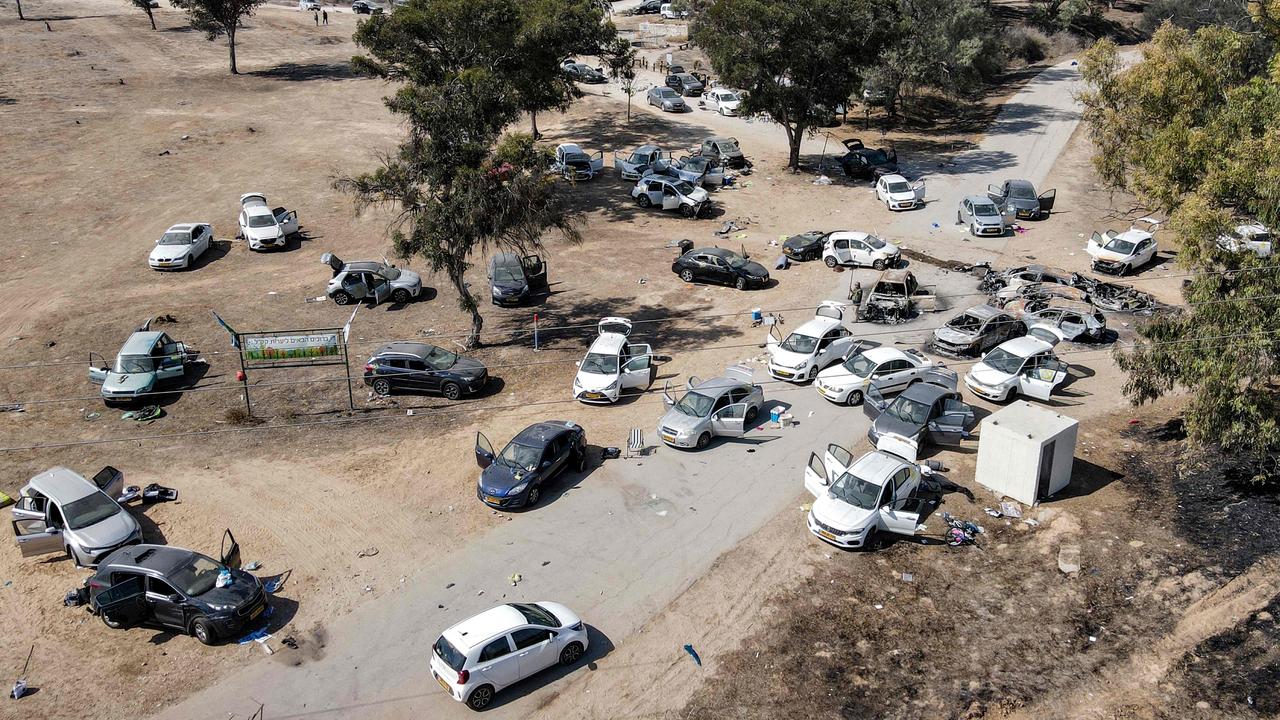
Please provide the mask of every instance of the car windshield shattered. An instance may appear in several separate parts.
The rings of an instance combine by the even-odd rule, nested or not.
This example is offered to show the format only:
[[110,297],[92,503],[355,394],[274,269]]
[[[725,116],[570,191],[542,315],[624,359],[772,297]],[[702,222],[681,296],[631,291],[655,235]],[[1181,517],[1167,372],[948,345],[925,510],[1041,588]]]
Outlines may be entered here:
[[523,282],[524,278],[523,273],[520,268],[515,266],[500,265],[494,268],[493,279],[497,282]]
[[383,265],[377,273],[388,280],[395,280],[399,278],[401,274],[399,270],[393,266],[387,265]]
[[903,396],[899,396],[883,411],[889,416],[914,426],[923,425],[928,415],[930,409],[929,405],[915,401]]
[[1000,213],[994,204],[986,203],[975,203],[973,206],[973,215],[981,217],[992,217],[999,216]]
[[580,368],[583,372],[608,375],[617,373],[619,365],[618,356],[594,353],[588,353],[582,362]]
[[871,360],[864,355],[860,353],[848,359],[843,363],[843,367],[852,374],[859,377],[868,377],[875,367],[875,362]]
[[892,182],[887,184],[888,191],[892,193],[902,193],[911,191],[910,185],[906,182]]
[[780,344],[780,348],[785,351],[803,354],[810,354],[816,349],[818,342],[818,338],[793,332]]
[[883,249],[887,244],[885,241],[873,235],[867,235],[864,239],[865,243],[874,249]]
[[680,181],[672,183],[672,186],[682,195],[689,196],[693,194],[694,188],[691,184],[685,181]]
[[723,92],[718,95],[718,102],[731,102],[738,101],[739,99],[738,95],[734,93],[730,92]]
[[190,559],[169,575],[167,579],[175,588],[189,597],[193,597],[201,595],[213,588],[222,566],[210,559],[193,553]]
[[1125,255],[1132,254],[1136,247],[1136,243],[1128,240],[1117,237],[1108,241],[1104,247],[1105,250]]
[[691,417],[700,418],[708,415],[714,403],[714,399],[696,392],[689,392],[684,395],[679,402],[675,404],[674,409],[681,413]]
[[154,360],[149,356],[126,356],[122,355],[117,357],[114,372],[119,374],[138,373],[148,373],[154,371]]
[[863,509],[873,509],[881,490],[880,486],[869,482],[849,472],[845,472],[832,484],[829,490],[831,496],[848,504]]
[[692,157],[684,159],[682,164],[685,169],[695,172],[704,172],[708,165],[708,160],[703,157]]
[[981,362],[998,371],[1008,374],[1016,374],[1022,367],[1024,360],[1022,357],[1010,353],[1002,348],[996,348],[989,353]]
[[510,442],[504,449],[498,457],[498,461],[507,466],[518,469],[535,470],[542,454],[542,449]]
[[269,215],[257,215],[248,217],[248,226],[252,228],[262,228],[275,226],[277,223],[274,217]]
[[191,243],[191,236],[190,232],[184,231],[179,232],[166,232],[158,242],[158,245],[186,245]]
[[427,365],[435,369],[440,370],[451,368],[457,362],[458,356],[454,353],[439,347],[433,347],[424,359]]
[[87,496],[64,505],[62,509],[66,523],[70,529],[77,530],[91,526],[119,512],[120,506],[112,500],[104,492],[98,491]]
[[981,320],[974,316],[966,313],[952,319],[947,323],[947,327],[957,330],[975,332],[981,328]]

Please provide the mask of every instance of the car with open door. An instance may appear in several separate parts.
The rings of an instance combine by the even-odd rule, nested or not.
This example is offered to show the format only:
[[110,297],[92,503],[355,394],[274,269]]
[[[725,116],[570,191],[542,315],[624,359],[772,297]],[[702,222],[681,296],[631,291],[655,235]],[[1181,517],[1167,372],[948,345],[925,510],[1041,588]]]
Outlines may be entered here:
[[126,546],[103,558],[94,575],[86,580],[91,611],[99,616],[109,628],[122,629],[145,625],[191,634],[206,646],[237,636],[262,618],[269,605],[261,580],[240,569],[240,547],[228,529],[223,536],[222,552],[219,561],[188,549],[164,545],[142,544]]
[[421,275],[413,271],[399,268],[386,262],[370,261],[344,262],[332,253],[324,253],[320,260],[333,271],[325,292],[337,305],[344,306],[360,300],[371,300],[374,305],[387,300],[397,304],[405,304],[418,297],[422,291]]
[[238,220],[240,232],[248,243],[250,250],[280,249],[286,246],[288,237],[295,234],[299,231],[297,212],[282,207],[270,208],[263,193],[251,192],[240,197],[241,209]]
[[884,346],[862,349],[856,344],[840,363],[827,368],[818,374],[814,386],[823,397],[832,402],[854,406],[862,402],[869,387],[875,382],[882,393],[895,392],[928,377],[931,370],[942,367],[915,349]]
[[731,169],[740,169],[750,166],[736,138],[716,136],[705,138],[695,154],[715,159],[724,167]]
[[782,252],[789,260],[800,262],[814,260],[822,257],[827,238],[831,233],[817,230],[813,230],[788,237],[782,244]]
[[641,177],[632,190],[631,195],[642,209],[655,208],[668,211],[674,211],[687,218],[695,218],[708,212],[712,205],[706,189],[680,179],[663,175],[649,174]]
[[911,537],[919,532],[921,521],[932,508],[932,503],[917,494],[921,486],[922,469],[914,463],[885,451],[872,451],[855,460],[849,450],[831,443],[822,455],[812,453],[804,471],[804,486],[816,498],[807,516],[807,526],[812,534],[830,544],[847,549],[860,548],[879,549],[888,533]]
[[476,395],[487,386],[489,379],[485,365],[477,360],[463,356],[441,347],[419,342],[393,342],[378,349],[365,364],[363,377],[364,383],[378,396],[385,397],[397,392],[416,392],[438,394],[450,400],[458,400],[467,395]]
[[886,208],[892,211],[908,210],[923,206],[926,195],[926,189],[924,180],[918,180],[910,182],[900,174],[888,174],[879,177],[876,181],[875,188],[877,199],[885,204]]
[[547,485],[568,468],[583,474],[588,466],[586,437],[584,429],[574,422],[557,420],[534,423],[517,434],[499,453],[494,453],[493,446],[483,433],[477,432],[475,448],[476,459],[482,471],[477,484],[477,497],[488,506],[500,509],[509,509],[536,505]]
[[149,320],[129,337],[116,355],[114,363],[109,365],[103,356],[90,352],[88,376],[92,383],[100,385],[104,404],[109,407],[133,404],[150,398],[161,386],[174,384],[184,379],[188,366],[198,362],[198,353],[163,332],[150,330]]
[[715,436],[742,437],[756,420],[764,401],[763,388],[753,382],[753,372],[748,366],[737,365],[726,368],[724,376],[703,380],[695,376],[688,378],[685,394],[677,400],[671,393],[669,386],[664,386],[664,401],[669,409],[658,424],[658,433],[663,442],[673,447],[685,449],[705,449]]
[[702,105],[708,109],[715,111],[723,116],[738,116],[742,103],[742,97],[739,92],[728,88],[713,88],[702,93]]
[[15,540],[23,557],[33,557],[64,552],[78,567],[95,567],[102,557],[123,546],[142,542],[142,531],[138,522],[117,500],[123,490],[123,475],[113,467],[106,466],[90,480],[64,467],[51,468],[33,477],[19,490],[19,496],[11,510]]
[[492,304],[503,306],[517,306],[537,296],[546,294],[549,290],[547,262],[537,255],[527,255],[523,256],[510,252],[499,252],[489,259],[487,276],[490,284]]
[[1055,203],[1056,191],[1052,189],[1038,195],[1034,186],[1030,181],[1021,179],[1009,179],[998,185],[988,185],[987,196],[1007,213],[1018,219],[1042,219],[1050,214]]
[[700,97],[704,90],[704,85],[700,80],[690,73],[686,72],[668,74],[665,79],[665,85],[686,97]]
[[1109,230],[1103,233],[1094,232],[1084,249],[1092,259],[1091,268],[1096,271],[1123,276],[1151,263],[1155,258],[1158,248],[1154,234],[1161,222],[1153,218],[1145,217],[1136,221],[1130,229],[1119,233],[1113,230]]
[[1022,313],[1021,322],[1028,331],[1033,328],[1041,328],[1053,334],[1058,341],[1081,342],[1102,340],[1106,334],[1106,317],[1090,303],[1050,297],[1043,305],[1037,305],[1037,309]]
[[935,329],[929,345],[936,351],[949,356],[975,356],[1008,340],[1025,334],[1025,327],[1011,312],[986,304],[973,306],[947,321],[945,325]]
[[762,265],[734,252],[717,247],[692,249],[684,253],[673,262],[672,269],[685,283],[700,281],[734,286],[740,290],[766,287],[769,281],[769,273]]
[[172,226],[164,233],[150,252],[148,260],[149,267],[155,270],[165,270],[190,269],[198,258],[208,251],[213,241],[214,232],[211,223],[180,223]]
[[671,162],[672,156],[670,152],[665,151],[654,145],[643,145],[629,152],[623,151],[615,151],[613,165],[622,179],[629,180],[638,180],[648,168],[664,165]]
[[586,403],[609,404],[618,401],[623,389],[646,389],[651,384],[657,364],[662,358],[654,355],[649,344],[629,342],[633,324],[624,317],[606,317],[598,322],[598,334],[583,359],[577,363],[578,370],[573,382],[573,398]]
[[961,394],[957,391],[958,377],[955,372],[945,368],[933,368],[923,382],[913,383],[895,397],[887,398],[874,382],[868,387],[863,407],[864,413],[873,421],[866,435],[875,448],[887,450],[910,461],[915,461],[927,443],[948,446],[958,446],[969,437],[976,420],[972,407],[962,401]]
[[879,271],[896,267],[900,261],[901,251],[899,247],[870,233],[854,231],[832,232],[826,237],[822,253],[824,263],[832,269],[838,266],[857,267],[871,267]]
[[1001,237],[1005,235],[1007,229],[1006,216],[1000,207],[988,197],[976,196],[967,196],[960,201],[957,211],[956,224],[966,226],[970,234],[976,237],[986,236]]
[[551,170],[572,181],[584,181],[592,179],[604,169],[603,151],[588,152],[575,143],[561,143],[556,146]]
[[965,376],[965,385],[977,396],[993,401],[1002,402],[1020,394],[1043,401],[1049,400],[1051,393],[1066,380],[1069,366],[1054,355],[1053,349],[1059,339],[1044,328],[1032,328],[1026,336],[1005,342],[984,355],[979,363],[973,366]]
[[802,324],[784,338],[780,338],[776,333],[777,325],[771,326],[766,337],[766,350],[769,355],[768,372],[772,378],[792,382],[804,382],[814,379],[825,367],[843,359],[856,343],[849,328],[844,323],[847,316],[852,316],[854,308],[846,303],[835,301],[824,301],[817,307],[814,317]]
[[723,184],[724,170],[714,158],[696,156],[684,156],[673,162],[659,161],[651,165],[642,173],[643,178],[653,175],[664,175],[671,178],[684,181],[696,187],[705,187],[718,188]]
[[490,609],[456,624],[445,630],[433,644],[429,666],[432,675],[450,697],[477,711],[488,709],[498,691],[556,665],[571,666],[581,660],[589,644],[587,631],[578,615],[560,603],[539,601],[531,603],[509,603]]
[[867,148],[859,138],[848,138],[842,141],[847,153],[837,160],[847,177],[874,181],[883,176],[895,175],[899,172],[896,151],[893,147],[877,149]]

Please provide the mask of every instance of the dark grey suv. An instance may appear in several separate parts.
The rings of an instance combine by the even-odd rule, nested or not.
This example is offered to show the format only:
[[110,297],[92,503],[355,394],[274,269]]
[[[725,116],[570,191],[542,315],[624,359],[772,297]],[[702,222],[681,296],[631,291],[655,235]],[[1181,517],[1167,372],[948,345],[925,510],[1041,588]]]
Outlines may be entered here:
[[476,394],[485,388],[489,380],[486,367],[479,361],[459,355],[449,350],[425,343],[407,342],[395,342],[382,347],[369,359],[364,369],[364,381],[377,395],[386,396],[397,391],[438,393],[451,400],[457,400],[466,395]]

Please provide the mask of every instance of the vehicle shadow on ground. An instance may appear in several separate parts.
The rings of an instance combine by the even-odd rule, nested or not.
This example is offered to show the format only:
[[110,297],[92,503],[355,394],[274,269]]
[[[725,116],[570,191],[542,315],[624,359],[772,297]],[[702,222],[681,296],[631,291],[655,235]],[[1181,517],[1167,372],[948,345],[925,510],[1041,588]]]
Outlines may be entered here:
[[[386,312],[399,312],[415,304],[429,302],[435,299],[438,295],[437,289],[429,286],[424,285],[418,297],[412,299],[406,303],[398,303],[391,301],[385,301],[379,304],[384,305]],[[368,307],[375,307],[369,303]]]
[[106,409],[110,411],[120,411],[135,410],[152,405],[163,408],[171,406],[178,402],[187,391],[196,389],[201,381],[209,374],[211,367],[207,362],[201,362],[190,366],[179,383],[161,390],[156,391],[152,394],[144,396],[130,405]]
[[505,706],[560,680],[584,667],[591,671],[595,671],[597,662],[611,653],[615,647],[611,640],[593,625],[584,624],[588,637],[588,648],[582,659],[571,666],[556,665],[535,675],[520,681],[496,694],[493,702],[485,711],[491,710]]
[[208,249],[194,261],[189,269],[192,272],[201,270],[214,262],[223,258],[229,253],[232,247],[232,242],[229,240],[214,240],[210,245]]
[[333,80],[347,80],[361,77],[348,62],[312,63],[303,64],[286,62],[271,68],[249,72],[245,74],[258,77],[288,81]]
[[145,503],[135,502],[126,506],[131,514],[138,522],[142,531],[144,543],[163,545],[167,545],[168,541],[164,533],[156,522],[150,518],[147,512],[159,503]]
[[[425,391],[417,392],[410,390],[397,390],[388,398],[380,398],[376,395],[370,395],[371,390],[366,391],[363,409],[372,410],[415,410],[439,411],[458,409],[476,401],[496,396],[502,393],[506,387],[505,381],[500,377],[491,375],[489,381],[481,391],[473,395],[465,396],[458,401],[449,401],[438,394]],[[353,375],[353,384],[363,383],[363,379]],[[329,414],[326,412],[313,413],[318,415]],[[355,393],[359,398],[361,390]]]

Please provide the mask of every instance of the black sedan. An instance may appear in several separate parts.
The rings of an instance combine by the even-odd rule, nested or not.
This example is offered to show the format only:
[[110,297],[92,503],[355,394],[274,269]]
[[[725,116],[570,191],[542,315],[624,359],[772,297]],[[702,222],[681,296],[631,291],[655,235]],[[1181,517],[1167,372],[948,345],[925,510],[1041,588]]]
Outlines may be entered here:
[[369,359],[364,370],[364,381],[378,396],[386,396],[398,391],[412,391],[438,393],[451,400],[457,400],[466,395],[477,393],[484,389],[488,381],[487,369],[481,362],[429,344],[412,342],[395,342],[382,347]]
[[842,141],[848,152],[838,160],[846,176],[859,179],[874,180],[882,175],[899,173],[896,151],[892,149],[873,149],[865,147],[860,139],[852,138]]
[[672,266],[672,271],[680,276],[683,281],[691,283],[699,280],[734,286],[740,290],[765,287],[769,281],[768,271],[760,264],[749,260],[734,252],[718,248],[696,248],[688,251],[676,259]]
[[545,485],[569,467],[582,474],[587,468],[587,449],[585,432],[582,427],[570,421],[543,421],[527,427],[508,443],[500,453],[494,453],[492,445],[483,433],[477,433],[475,448],[477,463],[483,469],[477,485],[477,497],[489,507],[507,509],[537,505]]
[[825,243],[830,233],[819,231],[810,231],[789,237],[783,244],[782,249],[784,255],[792,261],[807,261],[819,259],[822,255]]
[[563,66],[564,71],[572,80],[588,84],[598,84],[607,82],[606,76],[598,70],[582,63],[568,63]]

